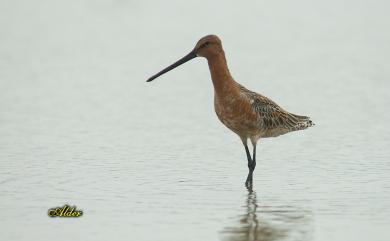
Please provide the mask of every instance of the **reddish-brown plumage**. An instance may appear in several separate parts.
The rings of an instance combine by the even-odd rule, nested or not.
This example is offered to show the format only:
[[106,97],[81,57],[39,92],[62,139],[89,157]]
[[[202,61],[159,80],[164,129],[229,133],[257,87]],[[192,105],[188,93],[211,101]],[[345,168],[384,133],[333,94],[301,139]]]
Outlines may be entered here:
[[[148,82],[195,57],[204,57],[207,59],[214,88],[214,105],[216,113],[221,122],[240,137],[245,147],[248,160],[249,173],[246,182],[248,188],[252,186],[252,175],[256,165],[256,146],[257,142],[260,138],[273,137],[281,135],[292,131],[301,130],[314,125],[309,117],[296,115],[286,111],[271,100],[264,96],[251,91],[234,81],[229,71],[221,41],[216,35],[208,35],[199,40],[194,49],[187,55],[175,63],[169,66],[147,80]],[[250,155],[247,144],[249,138],[253,145],[253,159]]]
[[[294,126],[299,126],[299,119],[295,118],[272,101],[265,97],[256,93],[249,91],[235,81],[230,74],[221,42],[217,36],[213,35],[209,35],[201,39],[197,44],[195,48],[199,48],[207,42],[210,44],[207,48],[202,48],[198,51],[198,55],[207,58],[215,93],[215,110],[217,115],[221,122],[238,135],[244,141],[249,138],[254,145],[259,138],[277,136],[288,132],[294,130]],[[269,113],[263,113],[257,112],[254,106],[255,102],[260,106],[271,106]],[[267,121],[262,125],[262,119],[270,116],[276,119],[275,124],[273,120]],[[289,120],[291,125],[282,125]],[[310,120],[306,117],[303,122]],[[306,127],[312,124],[308,123]],[[296,127],[295,129],[304,129]]]

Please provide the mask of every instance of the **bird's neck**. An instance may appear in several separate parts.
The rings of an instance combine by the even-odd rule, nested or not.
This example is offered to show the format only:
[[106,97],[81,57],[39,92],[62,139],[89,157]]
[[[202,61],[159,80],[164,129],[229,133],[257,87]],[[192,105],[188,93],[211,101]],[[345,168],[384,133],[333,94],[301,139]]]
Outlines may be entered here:
[[218,95],[222,95],[227,93],[225,92],[232,92],[236,90],[237,90],[237,85],[235,81],[233,79],[229,71],[224,53],[225,52],[221,52],[221,53],[215,56],[213,56],[207,59],[211,75],[212,81],[214,86],[215,92]]

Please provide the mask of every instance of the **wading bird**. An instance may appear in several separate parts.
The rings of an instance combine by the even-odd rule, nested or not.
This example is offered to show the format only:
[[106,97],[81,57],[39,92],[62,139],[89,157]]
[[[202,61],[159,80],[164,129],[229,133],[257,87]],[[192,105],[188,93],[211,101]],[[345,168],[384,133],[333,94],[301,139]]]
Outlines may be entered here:
[[[245,184],[248,189],[252,189],[253,181],[253,175],[256,165],[256,146],[259,139],[270,137],[275,137],[293,131],[302,130],[314,125],[309,117],[289,113],[267,97],[248,90],[233,79],[229,71],[221,41],[216,35],[209,35],[200,39],[193,50],[181,59],[149,78],[147,82],[151,81],[165,73],[196,57],[203,57],[207,59],[214,88],[214,105],[216,114],[221,122],[240,137],[244,146],[247,157],[249,172]],[[253,146],[252,158],[247,144],[249,139]]]

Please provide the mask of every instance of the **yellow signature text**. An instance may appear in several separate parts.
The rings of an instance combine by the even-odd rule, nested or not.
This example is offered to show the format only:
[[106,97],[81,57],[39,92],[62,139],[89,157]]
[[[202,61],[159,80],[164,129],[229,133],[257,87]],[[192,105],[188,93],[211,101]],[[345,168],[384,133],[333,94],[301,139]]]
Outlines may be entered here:
[[48,215],[51,217],[79,217],[83,215],[83,213],[81,210],[77,210],[75,206],[64,205],[63,207],[59,207],[53,208],[48,210]]

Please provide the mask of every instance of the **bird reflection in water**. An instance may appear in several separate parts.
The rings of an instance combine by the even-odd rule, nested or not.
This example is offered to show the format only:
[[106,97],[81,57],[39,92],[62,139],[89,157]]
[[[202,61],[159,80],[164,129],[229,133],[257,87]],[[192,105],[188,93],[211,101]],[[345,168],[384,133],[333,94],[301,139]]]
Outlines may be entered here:
[[240,224],[235,227],[227,227],[222,232],[222,240],[231,241],[264,241],[287,240],[298,240],[302,241],[306,240],[310,240],[310,217],[309,213],[290,206],[264,206],[258,205],[256,192],[249,190],[248,191],[245,207],[247,212],[239,217]]

